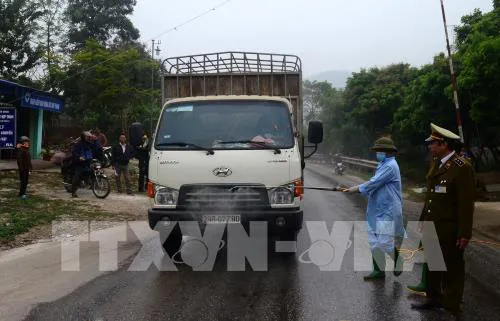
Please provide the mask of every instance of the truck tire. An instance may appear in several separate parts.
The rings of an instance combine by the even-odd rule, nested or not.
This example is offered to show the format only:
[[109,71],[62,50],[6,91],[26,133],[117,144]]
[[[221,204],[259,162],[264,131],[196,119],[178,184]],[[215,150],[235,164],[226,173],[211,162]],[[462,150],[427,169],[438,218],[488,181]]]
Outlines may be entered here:
[[180,249],[182,242],[182,233],[179,225],[176,225],[168,237],[163,244],[163,247],[166,253],[171,257]]

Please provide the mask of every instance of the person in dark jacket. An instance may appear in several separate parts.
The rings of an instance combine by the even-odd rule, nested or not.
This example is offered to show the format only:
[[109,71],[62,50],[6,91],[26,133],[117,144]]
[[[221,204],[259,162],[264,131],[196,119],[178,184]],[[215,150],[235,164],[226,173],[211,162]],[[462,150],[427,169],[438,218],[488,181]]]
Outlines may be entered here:
[[95,152],[100,148],[99,144],[97,140],[93,140],[90,132],[82,132],[79,142],[74,145],[72,153],[74,171],[72,183],[72,197],[78,197],[76,193],[82,179],[82,176],[90,172],[90,165],[92,160],[95,156]]
[[114,146],[112,150],[112,165],[115,171],[116,184],[118,192],[122,194],[121,179],[121,175],[123,174],[125,180],[127,192],[128,194],[132,194],[131,186],[129,176],[129,170],[128,166],[130,161],[134,156],[134,151],[132,146],[126,142],[126,137],[123,133],[119,138],[119,143]]
[[20,190],[18,196],[23,200],[27,198],[26,194],[29,177],[30,172],[32,169],[31,156],[29,150],[29,146],[30,140],[27,136],[22,136],[18,142],[16,155],[18,168],[19,172],[20,184]]
[[142,143],[136,147],[136,157],[139,161],[139,168],[138,189],[139,192],[145,192],[148,178],[149,153],[150,146],[148,137],[146,132],[144,130],[144,134],[142,139]]

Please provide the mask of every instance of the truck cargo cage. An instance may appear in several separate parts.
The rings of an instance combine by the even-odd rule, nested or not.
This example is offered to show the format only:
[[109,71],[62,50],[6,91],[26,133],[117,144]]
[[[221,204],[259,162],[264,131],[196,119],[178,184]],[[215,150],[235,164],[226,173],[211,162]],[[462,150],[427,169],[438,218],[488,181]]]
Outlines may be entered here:
[[292,105],[293,120],[298,136],[302,134],[302,121],[303,117],[302,110],[302,64],[299,57],[292,55],[268,53],[236,52],[222,52],[215,53],[168,58],[163,61],[162,66],[163,73],[161,77],[162,85],[162,106],[170,99],[201,96],[241,95],[274,96],[288,99]]
[[167,58],[163,63],[163,70],[166,70],[168,74],[211,74],[215,73],[220,74],[231,73],[229,74],[242,73],[248,74],[255,73],[300,73],[302,68],[300,58],[294,55],[277,54],[267,53],[235,52],[221,52],[206,54]]

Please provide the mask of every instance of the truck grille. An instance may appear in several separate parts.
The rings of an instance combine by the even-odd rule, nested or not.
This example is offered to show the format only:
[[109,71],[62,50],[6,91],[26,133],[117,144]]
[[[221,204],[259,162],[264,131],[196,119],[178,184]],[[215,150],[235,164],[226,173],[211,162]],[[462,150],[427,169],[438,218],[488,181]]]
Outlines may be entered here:
[[255,209],[264,208],[269,206],[269,202],[266,188],[262,185],[236,185],[183,185],[179,192],[178,205],[191,209],[219,209],[223,210],[236,209]]

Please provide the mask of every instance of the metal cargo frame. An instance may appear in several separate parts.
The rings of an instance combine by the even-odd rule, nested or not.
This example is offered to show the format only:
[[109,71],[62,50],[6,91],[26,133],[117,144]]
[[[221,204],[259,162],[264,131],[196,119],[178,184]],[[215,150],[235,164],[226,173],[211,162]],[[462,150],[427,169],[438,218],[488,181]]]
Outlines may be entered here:
[[213,53],[166,58],[162,63],[163,74],[161,78],[162,86],[162,107],[169,99],[201,96],[242,95],[276,96],[288,99],[293,107],[293,112],[294,125],[297,131],[298,137],[302,137],[303,123],[302,78],[302,64],[300,58],[294,55],[267,53],[239,52],[219,52]]

